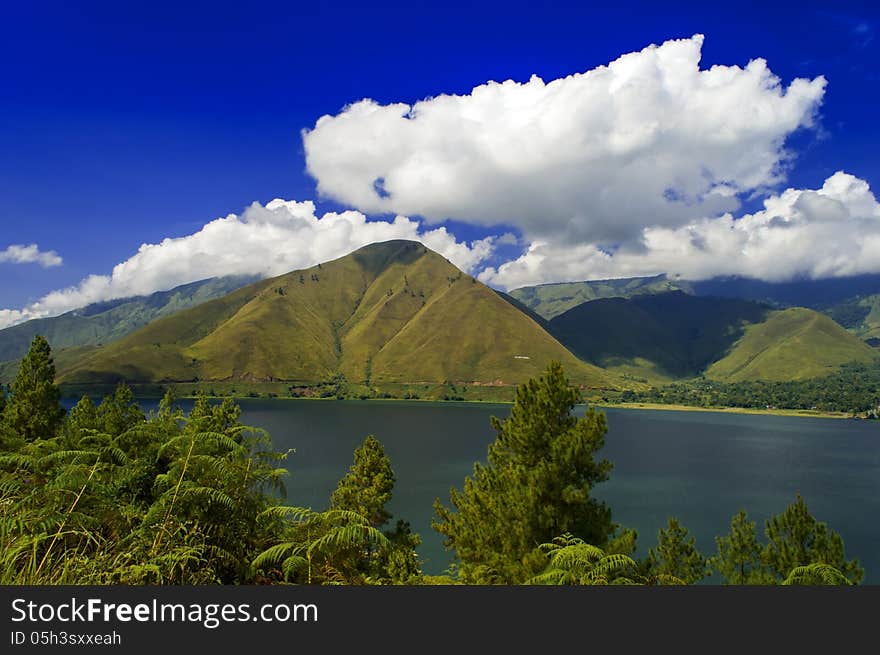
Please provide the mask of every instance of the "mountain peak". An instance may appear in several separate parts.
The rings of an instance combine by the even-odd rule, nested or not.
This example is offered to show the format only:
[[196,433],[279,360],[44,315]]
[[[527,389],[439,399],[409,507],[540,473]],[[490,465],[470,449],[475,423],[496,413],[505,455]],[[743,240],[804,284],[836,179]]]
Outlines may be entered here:
[[367,245],[341,258],[244,287],[234,293],[155,322],[129,336],[72,361],[59,375],[64,383],[92,383],[125,379],[135,383],[260,381],[293,385],[319,385],[340,376],[370,394],[377,384],[437,385],[450,381],[477,385],[510,386],[539,375],[551,360],[563,362],[572,380],[592,386],[617,386],[618,379],[580,361],[526,314],[419,242],[394,240]]
[[428,254],[440,257],[440,255],[429,249],[420,242],[400,239],[386,241],[369,244],[358,249],[345,257],[352,257],[367,271],[376,274],[384,270],[393,264],[410,264]]

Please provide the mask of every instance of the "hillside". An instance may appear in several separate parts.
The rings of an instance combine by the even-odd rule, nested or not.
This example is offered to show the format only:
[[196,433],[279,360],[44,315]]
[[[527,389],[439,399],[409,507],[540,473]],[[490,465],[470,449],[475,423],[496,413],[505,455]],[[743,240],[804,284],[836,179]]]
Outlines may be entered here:
[[853,298],[833,306],[823,311],[837,322],[867,342],[871,345],[880,346],[880,294]]
[[648,377],[682,378],[698,375],[712,363],[723,357],[742,334],[744,325],[764,320],[769,307],[749,301],[691,296],[679,291],[654,295],[644,295],[631,298],[607,298],[584,303],[550,320],[550,332],[579,357],[597,365]]
[[[733,276],[698,280],[670,280],[665,275],[540,285],[519,288],[510,292],[510,296],[547,319],[551,319],[584,302],[605,298],[629,298],[639,295],[664,293],[677,290],[693,295],[748,300],[780,308],[793,307],[805,307],[822,311],[843,324],[835,312],[852,313],[851,307],[856,305],[877,307],[880,303],[880,273],[847,277],[814,280],[802,279],[783,282],[768,282],[751,278]],[[880,311],[876,311],[869,324],[880,332]],[[880,333],[865,338],[880,338]],[[863,334],[869,330],[862,329]]]
[[26,353],[33,337],[40,334],[46,337],[55,349],[110,343],[146,325],[154,320],[223,296],[238,288],[256,281],[253,277],[230,276],[199,281],[150,295],[98,303],[54,317],[33,320],[0,330],[0,363],[19,359]]
[[510,296],[538,314],[549,320],[585,302],[606,298],[630,298],[636,295],[662,293],[677,290],[687,291],[688,287],[667,279],[665,275],[658,276],[547,284],[520,288],[509,292]]
[[747,327],[744,334],[727,356],[713,364],[706,372],[707,377],[728,382],[752,380],[798,380],[818,377],[832,373],[844,363],[853,362],[869,363],[876,360],[877,355],[868,345],[823,314],[804,308],[790,308],[773,312],[765,322]]
[[497,294],[419,243],[402,240],[370,245],[334,261],[252,284],[220,298],[156,321],[123,339],[89,352],[60,368],[61,383],[102,383],[124,379],[130,382],[245,381],[282,381],[299,385],[327,381],[340,374],[353,383],[464,382],[490,386],[516,384],[541,373],[552,358],[561,361],[572,380],[589,387],[618,387],[618,377],[578,360],[533,320]]

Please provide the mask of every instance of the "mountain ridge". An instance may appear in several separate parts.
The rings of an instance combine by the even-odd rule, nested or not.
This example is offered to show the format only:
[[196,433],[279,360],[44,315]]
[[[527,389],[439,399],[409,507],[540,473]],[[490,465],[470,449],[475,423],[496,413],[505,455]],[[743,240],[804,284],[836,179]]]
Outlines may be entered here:
[[848,362],[871,363],[877,361],[876,353],[866,344],[825,315],[807,308],[774,309],[768,305],[747,300],[690,295],[679,290],[660,294],[640,295],[629,298],[608,298],[586,302],[555,317],[549,323],[551,333],[578,356],[608,370],[651,379],[660,383],[704,375],[724,381],[765,380],[797,380],[827,375]]
[[56,349],[97,345],[112,342],[148,324],[154,320],[227,294],[236,289],[256,281],[257,276],[225,276],[205,279],[146,295],[130,297],[94,303],[54,317],[38,318],[8,327],[0,330],[0,362],[17,360],[26,353],[32,339],[38,334],[45,336]]
[[246,286],[230,294],[154,322],[120,340],[89,353],[60,371],[60,381],[73,383],[120,381],[181,382],[216,380],[283,381],[298,384],[322,382],[339,375],[362,384],[460,381],[483,384],[517,384],[537,375],[552,358],[562,361],[573,380],[591,387],[619,387],[620,379],[596,367],[580,361],[537,323],[491,289],[454,267],[449,261],[417,242],[395,240],[367,246],[341,258]]

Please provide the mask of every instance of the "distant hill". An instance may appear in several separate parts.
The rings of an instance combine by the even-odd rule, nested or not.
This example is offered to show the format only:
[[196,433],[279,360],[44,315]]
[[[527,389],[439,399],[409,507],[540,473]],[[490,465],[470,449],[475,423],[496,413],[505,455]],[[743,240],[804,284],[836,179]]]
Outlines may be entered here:
[[619,386],[619,377],[580,361],[532,319],[496,293],[421,244],[408,241],[391,241],[368,246],[334,261],[252,284],[219,298],[159,320],[111,344],[93,350],[59,368],[61,383],[213,381],[281,381],[293,383],[322,382],[339,375],[358,383],[461,382],[495,385],[517,384],[541,373],[551,359],[560,360],[573,381],[596,388]]
[[869,346],[828,317],[815,311],[804,308],[790,308],[773,312],[765,322],[747,327],[744,334],[727,356],[714,363],[706,372],[707,377],[732,382],[751,380],[796,380],[819,377],[833,372],[846,362],[868,363],[877,361],[877,354]]
[[751,299],[771,304],[778,308],[804,307],[820,311],[863,340],[871,344],[880,342],[880,274],[869,274],[849,277],[814,280],[796,280],[787,282],[771,283],[745,278],[721,278],[697,282],[690,282],[686,284],[690,292],[699,295],[713,295],[725,297]]
[[681,279],[671,280],[664,275],[540,285],[520,288],[509,292],[509,296],[536,313],[549,320],[587,301],[605,298],[631,298],[638,295],[655,295],[677,290],[693,295],[748,300],[765,304],[778,309],[792,307],[807,307],[824,313],[870,344],[880,347],[880,273],[816,280],[804,279],[782,282],[770,282],[738,276],[721,277],[698,281]]
[[551,333],[578,356],[599,366],[610,367],[648,365],[656,368],[657,373],[673,378],[692,377],[700,374],[711,364],[724,356],[741,335],[746,324],[763,321],[770,310],[766,305],[743,300],[697,297],[677,291],[654,295],[642,295],[629,298],[607,298],[584,303],[550,320]]
[[254,282],[257,278],[250,276],[229,276],[199,281],[149,295],[98,303],[51,318],[36,319],[0,330],[0,362],[17,361],[26,353],[34,336],[40,334],[46,337],[55,350],[73,347],[106,344],[122,337],[157,319],[225,295],[238,288]]
[[662,293],[677,290],[686,290],[690,288],[667,279],[665,275],[658,276],[547,284],[519,288],[509,292],[510,296],[546,319],[551,319],[585,302],[606,298],[629,298],[636,295]]
[[862,297],[856,297],[822,310],[837,322],[870,344],[880,345],[880,294],[875,294]]

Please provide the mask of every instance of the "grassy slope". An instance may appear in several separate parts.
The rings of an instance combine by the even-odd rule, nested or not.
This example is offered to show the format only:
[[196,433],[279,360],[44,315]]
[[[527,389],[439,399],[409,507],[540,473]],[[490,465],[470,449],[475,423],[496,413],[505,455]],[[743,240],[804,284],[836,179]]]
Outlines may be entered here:
[[34,336],[40,334],[46,337],[54,349],[103,344],[112,342],[140,328],[157,319],[223,296],[254,280],[242,277],[223,277],[196,282],[147,296],[91,305],[86,308],[55,317],[35,320],[0,330],[0,362],[20,359],[25,354]]
[[537,324],[489,288],[462,273],[442,257],[413,242],[395,241],[371,245],[338,260],[254,284],[222,298],[155,322],[121,340],[90,353],[61,369],[61,382],[83,383],[123,379],[146,382],[206,380],[321,382],[341,371],[351,382],[429,382],[457,381],[512,384],[522,382],[545,367],[551,358],[561,360],[573,381],[592,387],[620,387],[620,378],[578,360]]
[[[420,372],[426,380],[476,381],[502,383],[522,382],[541,373],[551,359],[559,359],[572,379],[591,386],[607,384],[609,375],[578,360],[545,331],[499,296],[471,278],[464,276],[442,291],[388,342],[373,360],[373,377],[379,380],[403,382],[408,360],[417,359],[420,363]],[[470,321],[450,321],[449,316],[471,316]]]
[[723,357],[742,333],[743,325],[763,320],[769,310],[764,306],[750,301],[690,296],[680,291],[653,295],[636,296],[630,299],[610,298],[585,303],[554,318],[550,323],[551,332],[574,353],[586,360],[634,376],[640,376],[654,382],[677,377],[691,377],[699,374],[713,362]]
[[874,361],[876,356],[870,347],[829,318],[812,310],[801,308],[791,308],[773,313],[766,322],[750,326],[728,355],[711,366],[706,373],[708,377],[729,382],[761,379],[766,380],[794,380],[818,377],[828,374],[842,364],[853,361],[864,362]]
[[547,284],[521,288],[511,291],[509,295],[548,320],[553,318],[585,302],[605,298],[630,298],[636,295],[658,293],[677,290],[688,290],[682,283],[672,282],[662,275],[650,277],[630,278],[564,283]]
[[191,381],[199,377],[199,370],[186,348],[212,332],[235,314],[267,286],[269,281],[263,281],[245,287],[223,297],[153,322],[132,334],[110,344],[90,351],[63,364],[59,359],[59,381],[88,383],[127,380],[160,381],[167,380]]

